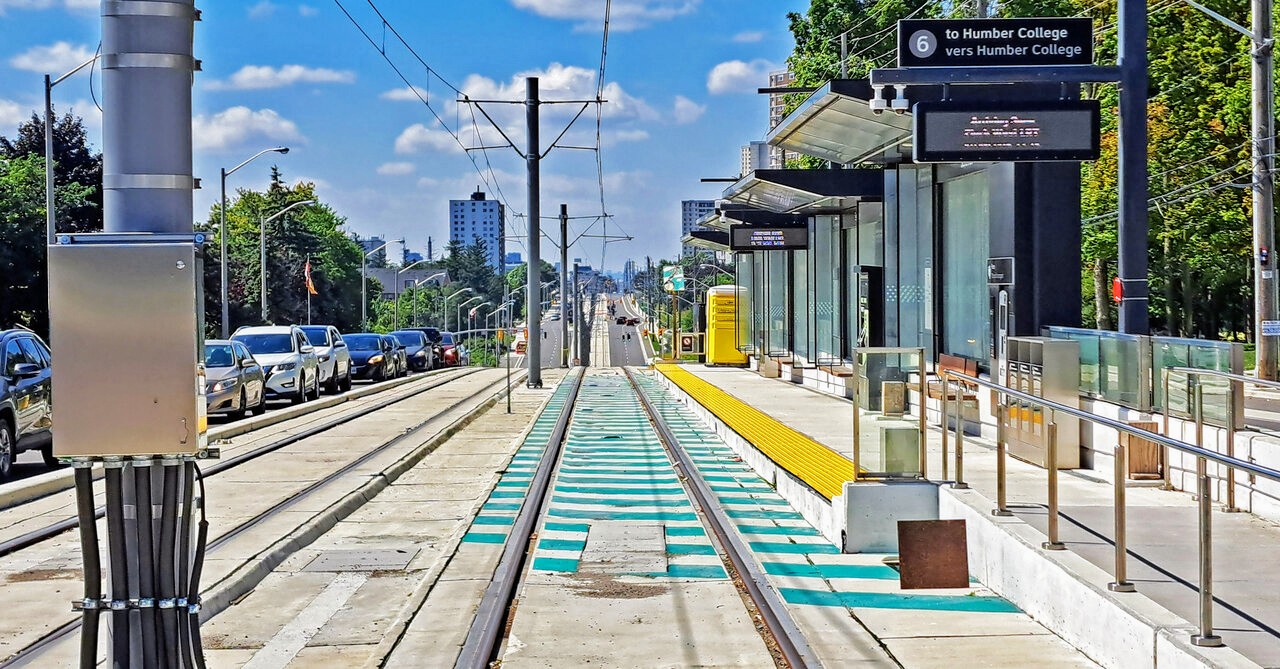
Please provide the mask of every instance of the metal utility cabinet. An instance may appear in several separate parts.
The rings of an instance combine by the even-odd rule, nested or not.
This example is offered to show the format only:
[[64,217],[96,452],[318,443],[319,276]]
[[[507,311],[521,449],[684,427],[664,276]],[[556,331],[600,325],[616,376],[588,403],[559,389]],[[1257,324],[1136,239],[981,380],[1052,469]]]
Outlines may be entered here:
[[[1078,342],[1037,337],[1012,337],[1007,339],[1008,371],[1007,385],[1015,390],[1074,408],[1079,408],[1079,379],[1080,359]],[[1048,463],[1048,431],[1046,427],[1051,420],[1056,424],[1057,440],[1057,467],[1071,469],[1080,467],[1080,421],[1074,417],[1061,415],[1051,416],[1049,411],[1031,402],[1012,400],[1006,415],[1006,437],[1009,455],[1043,467]]]

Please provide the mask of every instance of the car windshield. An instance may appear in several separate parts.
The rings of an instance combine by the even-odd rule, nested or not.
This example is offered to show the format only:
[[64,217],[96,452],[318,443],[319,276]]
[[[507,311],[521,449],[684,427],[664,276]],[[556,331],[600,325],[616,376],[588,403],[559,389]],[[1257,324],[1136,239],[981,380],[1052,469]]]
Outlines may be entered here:
[[234,339],[243,342],[250,352],[255,355],[288,353],[293,352],[292,335],[285,333],[280,334],[254,334],[236,335]]
[[389,335],[384,335],[383,338],[386,343],[390,347],[394,349],[399,347],[399,342],[393,337]]
[[231,367],[235,364],[231,344],[205,345],[205,366],[208,368],[222,368]]
[[309,342],[316,346],[327,346],[327,328],[323,327],[303,327],[301,328],[307,337]]
[[423,344],[423,335],[419,332],[397,332],[392,335],[403,345],[407,347],[422,346]]
[[425,335],[428,340],[434,343],[438,342],[440,339],[440,333],[439,329],[435,328],[428,327],[423,329]]
[[441,343],[445,345],[452,345],[455,343],[453,337],[453,333],[443,332],[441,335]]
[[377,335],[347,335],[342,337],[352,351],[376,351],[380,350],[380,337]]

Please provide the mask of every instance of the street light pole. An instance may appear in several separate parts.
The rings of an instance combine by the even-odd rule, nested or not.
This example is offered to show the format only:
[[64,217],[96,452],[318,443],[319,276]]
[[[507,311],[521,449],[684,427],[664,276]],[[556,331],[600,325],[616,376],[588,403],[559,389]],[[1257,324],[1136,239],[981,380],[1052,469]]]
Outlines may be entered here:
[[443,276],[448,274],[444,272],[440,272],[415,282],[413,288],[411,326],[414,327],[418,326],[418,294],[419,288],[422,284]]
[[228,243],[226,215],[227,202],[226,189],[227,177],[266,153],[275,152],[285,155],[291,150],[287,147],[275,147],[260,151],[229,170],[221,167],[220,172],[221,195],[219,232],[220,242],[220,268],[221,330],[222,339],[229,339],[230,327],[229,302],[228,296],[229,290],[229,278]]
[[362,255],[361,264],[361,276],[362,280],[361,289],[361,311],[362,315],[361,328],[365,330],[369,329],[368,325],[367,308],[368,303],[367,296],[367,261],[368,257],[384,249],[392,243],[397,243],[404,244],[405,238],[397,240],[391,240],[384,243],[380,246]]
[[393,279],[394,285],[393,289],[394,309],[394,319],[393,330],[398,330],[400,326],[399,315],[399,288],[400,286],[399,277],[401,273],[417,265],[429,261],[424,259],[399,268],[394,272]]
[[560,204],[560,258],[559,283],[561,310],[561,368],[569,368],[569,334],[567,304],[568,269],[567,263],[569,243],[568,236],[568,217],[567,204]]
[[451,299],[459,297],[465,293],[471,292],[471,287],[464,287],[451,294],[443,297],[441,307],[442,305],[442,318],[444,322],[444,330],[449,332],[449,323],[447,317],[447,302]]
[[56,79],[52,79],[49,75],[44,75],[44,101],[45,105],[44,128],[46,192],[46,207],[47,245],[54,245],[56,237],[56,209],[54,159],[52,89],[57,85],[96,61],[99,56],[94,56]]
[[264,325],[268,322],[267,265],[266,246],[266,225],[279,218],[291,210],[302,206],[314,204],[315,200],[304,200],[290,205],[268,218],[260,219],[260,231],[261,293],[261,319]]
[[539,131],[539,78],[530,76],[526,80],[526,97],[527,147],[525,154],[527,166],[528,210],[528,219],[526,244],[528,252],[526,306],[529,335],[527,344],[528,354],[528,374],[526,385],[530,388],[542,388],[540,346],[541,317],[540,300],[534,291],[541,260],[540,245],[540,170],[541,153]]
[[475,301],[485,299],[481,296],[475,296],[467,300],[456,305],[455,322],[455,326],[454,330],[456,331],[460,330],[461,322],[461,311],[462,307]]

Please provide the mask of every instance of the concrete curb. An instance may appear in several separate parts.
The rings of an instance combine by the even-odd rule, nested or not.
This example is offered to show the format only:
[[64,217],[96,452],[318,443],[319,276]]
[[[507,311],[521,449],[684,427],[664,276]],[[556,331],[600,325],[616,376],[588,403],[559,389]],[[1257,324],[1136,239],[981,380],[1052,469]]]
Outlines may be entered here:
[[1107,669],[1156,669],[1202,667],[1218,669],[1255,669],[1260,666],[1229,647],[1202,648],[1191,645],[1188,638],[1196,627],[1139,592],[1114,594],[1106,588],[1111,576],[1082,557],[1068,551],[1044,551],[1039,547],[1045,536],[1017,517],[998,518],[989,514],[995,504],[977,491],[939,488],[939,517],[965,519],[969,534],[968,551],[971,572],[981,582]]
[[[305,523],[249,561],[234,570],[202,595],[202,621],[207,621],[247,594],[290,556],[316,540],[370,500],[453,436],[495,405],[505,395],[505,385],[474,409],[447,426],[439,434],[402,457],[334,504]],[[519,383],[522,376],[513,376],[512,385]]]
[[[207,433],[209,443],[238,436],[321,410],[422,380],[430,379],[448,370],[436,370],[424,374],[377,383],[334,396],[330,396],[314,401],[273,411],[269,413],[211,429]],[[0,487],[0,511],[73,488],[74,482],[74,472],[71,468],[65,467],[60,469],[6,484]],[[103,477],[101,464],[93,467],[95,481]]]

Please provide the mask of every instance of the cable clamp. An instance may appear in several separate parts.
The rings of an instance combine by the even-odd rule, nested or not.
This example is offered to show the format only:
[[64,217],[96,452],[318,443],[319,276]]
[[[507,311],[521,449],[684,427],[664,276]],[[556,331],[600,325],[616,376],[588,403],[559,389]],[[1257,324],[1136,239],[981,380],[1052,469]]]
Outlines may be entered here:
[[158,608],[163,609],[161,610],[174,609],[177,604],[177,600],[173,598],[166,598],[158,600]]
[[107,469],[122,469],[124,466],[124,460],[116,455],[115,457],[107,457],[103,459],[103,466]]
[[84,599],[72,601],[72,611],[99,610],[109,603],[105,600],[89,598],[84,598]]
[[149,467],[153,465],[153,460],[151,456],[133,456],[131,459],[132,466],[136,468]]
[[184,608],[182,609],[188,608],[188,601],[186,597],[180,597],[175,600],[176,604],[176,608]]
[[201,603],[198,601],[195,603],[188,605],[188,612],[193,615],[197,614],[201,611],[202,607]]
[[160,459],[160,464],[163,466],[177,466],[182,463],[182,459],[178,457],[174,456],[166,456]]
[[69,461],[72,468],[77,469],[83,469],[92,468],[95,464],[92,458],[76,458],[70,459],[62,458],[63,461]]
[[114,599],[106,602],[110,610],[115,611],[125,611],[131,608],[131,600],[114,600]]
[[197,459],[221,459],[221,452],[219,447],[209,447],[202,450],[197,454]]
[[136,600],[131,600],[131,602],[136,602],[136,606],[133,608],[146,609],[152,609],[156,607],[156,600],[153,598],[141,598]]

